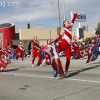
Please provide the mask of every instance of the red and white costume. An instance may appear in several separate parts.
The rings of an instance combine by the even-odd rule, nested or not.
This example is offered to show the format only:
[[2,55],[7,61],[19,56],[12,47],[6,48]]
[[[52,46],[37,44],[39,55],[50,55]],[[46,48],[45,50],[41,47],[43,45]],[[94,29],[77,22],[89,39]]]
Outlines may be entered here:
[[0,72],[4,72],[4,71],[6,68],[8,64],[5,62],[3,61],[5,60],[0,59]]
[[24,53],[23,44],[19,44],[18,48],[18,52],[16,52],[20,55],[18,56],[22,55],[22,62],[24,59]]
[[25,40],[24,43],[18,45],[16,56],[19,57],[21,54],[22,56],[22,62],[24,59],[24,55],[25,57],[24,50],[24,44],[25,44],[27,40]]
[[7,54],[11,54],[11,49],[12,49],[10,45],[10,44],[6,46]]
[[33,66],[34,65],[34,61],[37,56],[38,58],[38,60],[41,65],[42,65],[41,56],[41,48],[39,44],[39,42],[36,38],[36,40],[34,40],[33,45],[32,43],[33,49],[32,55],[33,53],[32,62]]
[[11,52],[11,48],[12,49],[10,45],[7,45],[6,48],[5,53],[5,57],[8,63],[9,63],[10,56]]
[[[62,40],[60,43],[58,47],[58,51],[59,53],[64,50],[66,54],[66,61],[65,72],[68,72],[69,65],[70,63],[71,52],[71,48],[72,34],[72,29],[69,27],[65,27],[63,28],[64,32],[63,40],[62,37],[62,35],[58,35],[60,36],[54,41],[59,41],[61,38]],[[72,20],[72,23],[73,25],[76,17],[76,14],[74,14],[74,16]]]
[[0,56],[3,56],[5,54],[5,50],[2,46],[2,48],[0,48]]
[[95,41],[96,40],[100,39],[100,35],[96,35]]
[[[80,53],[79,46],[76,40],[75,39],[73,43],[72,41],[73,50],[74,50],[73,58],[77,59],[76,58],[78,59],[81,58]],[[78,52],[78,56],[76,57],[75,58],[76,52]]]

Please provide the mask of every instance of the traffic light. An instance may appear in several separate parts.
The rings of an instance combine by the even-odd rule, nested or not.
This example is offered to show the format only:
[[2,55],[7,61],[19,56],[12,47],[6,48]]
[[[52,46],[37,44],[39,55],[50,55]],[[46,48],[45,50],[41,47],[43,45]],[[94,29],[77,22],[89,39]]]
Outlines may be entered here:
[[61,28],[62,27],[57,27],[57,34],[60,34]]
[[30,23],[28,23],[27,26],[28,29],[30,29]]

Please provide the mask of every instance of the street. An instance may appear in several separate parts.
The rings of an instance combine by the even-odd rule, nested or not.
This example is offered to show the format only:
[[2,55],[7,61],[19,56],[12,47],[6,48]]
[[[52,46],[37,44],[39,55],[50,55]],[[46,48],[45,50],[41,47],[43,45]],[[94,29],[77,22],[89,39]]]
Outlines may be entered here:
[[[14,61],[10,64],[9,65],[5,71],[0,73],[0,91],[1,89],[0,96],[0,100],[99,100],[100,96],[100,57],[99,55],[98,59],[87,64],[86,63],[86,59],[81,60],[71,60],[71,62],[70,67],[68,72],[69,74],[68,78],[60,78],[59,75],[55,79],[53,76],[53,70],[51,66],[37,67],[31,67],[31,58],[25,58],[24,62],[23,60],[22,62],[21,59],[17,60],[12,60]],[[62,62],[63,68],[64,70],[65,61],[65,57],[60,57],[60,58]],[[35,65],[37,61],[36,59],[35,63]]]

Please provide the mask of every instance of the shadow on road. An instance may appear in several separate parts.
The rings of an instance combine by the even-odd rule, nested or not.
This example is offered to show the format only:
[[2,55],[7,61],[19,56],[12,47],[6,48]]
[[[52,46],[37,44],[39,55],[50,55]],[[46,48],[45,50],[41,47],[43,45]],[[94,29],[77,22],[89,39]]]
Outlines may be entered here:
[[5,70],[5,72],[16,71],[22,68],[26,68],[24,67],[19,67],[21,68],[17,68]]
[[95,62],[97,63],[91,63],[94,64],[100,64],[100,62]]
[[100,65],[95,66],[86,68],[85,68],[78,70],[73,71],[70,73],[69,74],[67,77],[68,78],[76,75],[80,73],[81,72],[82,72],[93,69],[99,67],[100,67]]

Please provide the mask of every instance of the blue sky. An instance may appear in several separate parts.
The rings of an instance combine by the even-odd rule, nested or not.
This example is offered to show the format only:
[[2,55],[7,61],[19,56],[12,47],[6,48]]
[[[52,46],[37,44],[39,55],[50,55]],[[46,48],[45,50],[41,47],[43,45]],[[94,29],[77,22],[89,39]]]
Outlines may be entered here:
[[[41,28],[56,29],[58,25],[59,27],[58,12],[58,5],[57,7],[58,0],[8,0],[10,1],[6,0],[0,0],[0,24],[5,23],[13,23],[15,24],[16,32],[19,32],[19,28],[27,28],[27,23],[30,23],[32,25],[31,28]],[[84,26],[88,25],[88,30],[90,31],[94,30],[97,26],[97,24],[100,20],[100,0],[90,1],[92,0],[59,0],[60,5],[60,9],[61,23],[62,24],[64,17],[63,5],[65,5],[65,9],[66,17],[69,21],[71,21],[71,17],[70,12],[73,11],[86,12],[87,21],[85,22],[81,22],[81,26],[86,25]],[[73,29],[73,31],[76,31],[76,29],[78,26],[78,22],[75,22]],[[13,6],[7,4],[10,3],[8,2],[12,3]],[[49,4],[52,4],[50,7]],[[47,25],[51,25],[52,26],[47,26]],[[5,3],[6,5],[3,4]]]

